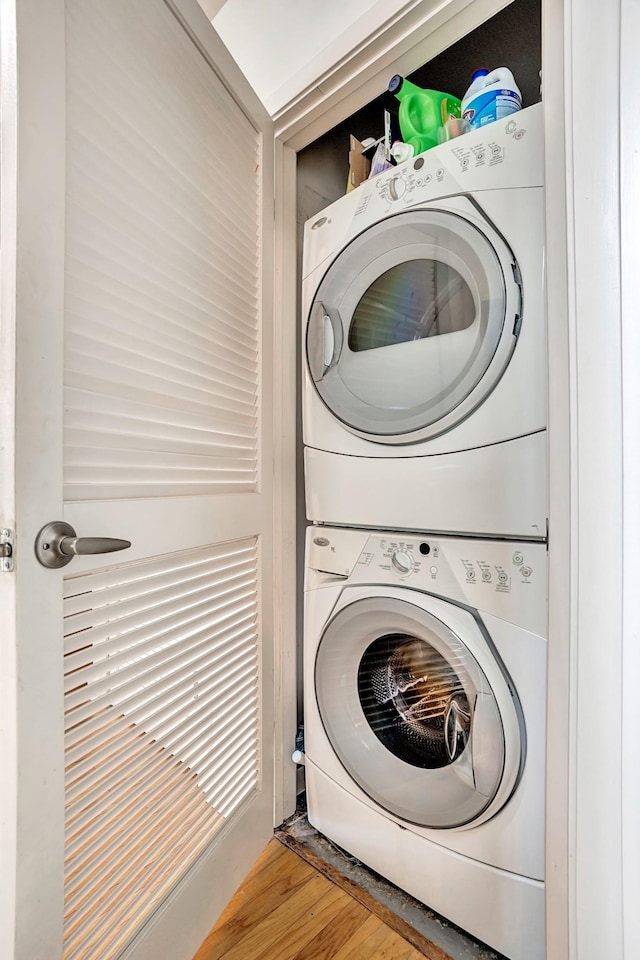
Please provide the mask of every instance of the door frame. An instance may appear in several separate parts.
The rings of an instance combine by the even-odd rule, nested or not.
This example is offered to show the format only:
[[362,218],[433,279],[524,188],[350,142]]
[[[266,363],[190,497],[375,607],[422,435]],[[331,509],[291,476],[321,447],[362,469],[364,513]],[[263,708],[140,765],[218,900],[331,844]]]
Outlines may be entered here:
[[[52,518],[59,514],[62,486],[62,454],[48,428],[46,409],[62,409],[62,375],[55,393],[42,394],[46,368],[62,369],[62,343],[46,317],[61,317],[64,307],[64,157],[64,67],[59,54],[64,42],[63,0],[55,0],[43,7],[32,0],[19,3],[9,1],[0,3],[2,154],[2,226],[5,232],[0,245],[2,300],[0,320],[3,364],[2,457],[0,464],[0,505],[3,525],[14,531],[15,572],[0,575],[0,605],[6,618],[0,647],[2,775],[0,789],[1,842],[0,855],[6,899],[0,908],[0,954],[13,958],[28,942],[39,960],[44,960],[47,943],[15,922],[22,903],[36,901],[43,931],[57,930],[62,943],[62,907],[45,875],[36,890],[32,885],[32,850],[38,846],[42,863],[57,871],[62,855],[64,826],[62,765],[55,767],[49,758],[62,756],[62,729],[50,724],[37,731],[29,728],[29,716],[54,716],[63,698],[63,677],[60,669],[61,625],[56,643],[38,636],[42,597],[49,599],[50,585],[37,568],[23,578],[21,557],[34,549],[27,530],[39,522],[32,514],[35,503]],[[24,73],[34,77],[37,66],[47,78],[47,84],[21,79],[15,57],[15,42],[27,23],[31,28]],[[52,621],[62,625],[62,594],[47,612]],[[29,385],[15,371],[16,362],[34,373]],[[45,150],[47,158],[46,175],[37,159]],[[18,104],[21,118],[30,118],[18,132]],[[26,835],[34,846],[24,847],[20,840]],[[20,253],[29,249],[28,262]],[[34,464],[46,465],[46,469],[33,469]]]
[[[640,26],[637,2],[620,0],[600,8],[590,0],[542,0],[543,24],[542,57],[545,96],[546,256],[548,332],[550,505],[549,598],[546,884],[547,960],[567,960],[605,955],[634,958],[640,951],[640,932],[634,924],[635,905],[640,897],[640,866],[633,856],[639,845],[640,772],[622,761],[632,754],[634,731],[640,721],[640,702],[634,693],[640,683],[640,649],[634,639],[640,620],[640,595],[638,591],[640,516],[636,494],[640,483],[640,444],[634,427],[640,419],[640,333],[634,319],[640,294],[637,262],[640,255],[640,232],[632,214],[639,207],[640,122],[628,111],[621,132],[619,104],[633,102],[640,85],[632,44]],[[507,5],[511,0],[454,0],[438,6],[423,0],[408,6],[275,115],[283,193],[280,203],[296,210],[295,154],[381,93],[391,71],[407,75]],[[612,751],[591,707],[605,678],[616,709],[610,722],[623,733]],[[278,280],[280,298],[293,302],[297,282],[295,250],[290,247]],[[584,111],[584,88],[592,89],[594,64],[608,66],[588,111]],[[600,775],[593,775],[593,754],[607,757]],[[603,309],[612,323],[612,336],[602,337]],[[602,635],[609,639],[605,664]],[[603,118],[594,137],[594,117]]]

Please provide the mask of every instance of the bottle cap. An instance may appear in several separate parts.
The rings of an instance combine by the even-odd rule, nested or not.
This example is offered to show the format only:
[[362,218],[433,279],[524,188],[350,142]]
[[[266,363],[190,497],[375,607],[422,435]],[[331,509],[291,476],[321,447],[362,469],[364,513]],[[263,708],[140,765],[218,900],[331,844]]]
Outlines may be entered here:
[[395,94],[399,91],[405,79],[400,75],[394,75],[389,82],[388,91]]
[[390,153],[397,164],[402,163],[414,156],[414,147],[411,145],[401,141],[395,141],[390,149]]
[[487,76],[489,72],[486,68],[480,68],[473,73],[471,77],[471,83],[473,83],[476,79],[480,77]]

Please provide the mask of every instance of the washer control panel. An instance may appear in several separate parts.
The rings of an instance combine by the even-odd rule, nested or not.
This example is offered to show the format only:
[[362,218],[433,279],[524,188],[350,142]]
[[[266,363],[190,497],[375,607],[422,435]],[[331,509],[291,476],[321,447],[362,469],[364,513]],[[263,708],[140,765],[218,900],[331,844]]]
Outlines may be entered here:
[[531,628],[543,635],[546,629],[547,563],[546,544],[538,542],[520,542],[354,530],[322,526],[308,528],[307,566],[319,573],[333,571],[348,584],[363,584],[401,586],[434,594]]

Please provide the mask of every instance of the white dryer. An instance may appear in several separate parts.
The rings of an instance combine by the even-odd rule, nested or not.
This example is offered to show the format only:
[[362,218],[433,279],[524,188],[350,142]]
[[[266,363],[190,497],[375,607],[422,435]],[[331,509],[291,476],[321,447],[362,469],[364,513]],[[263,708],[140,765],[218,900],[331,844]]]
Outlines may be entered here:
[[418,900],[513,960],[544,960],[544,775],[546,627],[546,548],[541,543],[448,538],[322,527],[308,527],[305,590],[304,690],[305,698],[305,762],[309,821],[322,833]]
[[302,300],[303,330],[303,418],[307,514],[313,522],[537,539],[546,537],[546,380],[543,281],[543,152],[541,103],[511,117],[439,146],[375,178],[339,200],[305,225]]

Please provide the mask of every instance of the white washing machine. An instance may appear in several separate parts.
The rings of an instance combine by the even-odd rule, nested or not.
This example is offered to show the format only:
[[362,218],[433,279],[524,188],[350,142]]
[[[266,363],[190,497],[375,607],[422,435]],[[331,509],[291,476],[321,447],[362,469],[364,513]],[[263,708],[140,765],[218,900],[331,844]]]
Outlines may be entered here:
[[542,104],[440,146],[365,183],[305,224],[302,300],[304,358],[303,413],[307,515],[313,522],[536,539],[547,536],[545,325],[543,286],[543,151]]
[[544,774],[546,626],[546,547],[536,542],[487,541],[321,527],[308,527],[305,590],[305,763],[309,820],[319,831],[405,891],[512,960],[544,960]]

